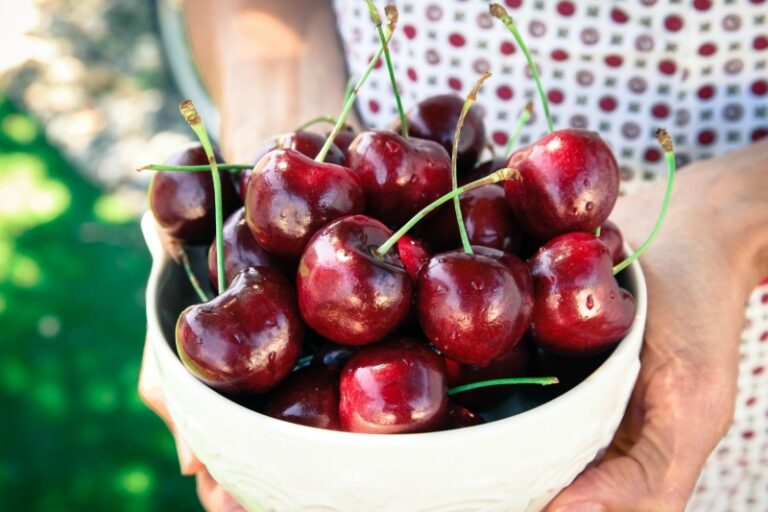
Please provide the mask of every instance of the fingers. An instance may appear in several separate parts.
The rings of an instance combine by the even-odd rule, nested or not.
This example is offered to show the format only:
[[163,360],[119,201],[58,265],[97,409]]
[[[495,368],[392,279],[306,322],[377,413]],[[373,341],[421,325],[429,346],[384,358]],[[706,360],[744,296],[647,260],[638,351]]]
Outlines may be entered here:
[[237,503],[235,499],[224,490],[211,476],[204,467],[197,475],[197,490],[200,501],[206,511],[211,512],[246,512],[246,510]]
[[177,431],[166,405],[160,384],[160,378],[155,359],[147,340],[144,347],[138,387],[139,395],[145,405],[163,420],[173,436],[175,440],[181,473],[187,477],[195,474],[205,467],[194,454],[190,448]]

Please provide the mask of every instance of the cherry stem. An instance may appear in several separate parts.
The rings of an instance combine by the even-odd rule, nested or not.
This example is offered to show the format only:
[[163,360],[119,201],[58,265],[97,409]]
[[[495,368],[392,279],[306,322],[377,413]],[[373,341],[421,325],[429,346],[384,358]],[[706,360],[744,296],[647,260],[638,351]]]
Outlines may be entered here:
[[518,30],[513,19],[508,13],[504,7],[499,4],[494,3],[490,5],[490,13],[495,17],[501,20],[513,36],[526,57],[531,73],[535,81],[543,107],[549,133],[554,132],[553,124],[548,99],[541,82],[539,74],[529,50]]
[[518,385],[522,384],[549,385],[558,384],[560,380],[556,377],[523,377],[519,378],[506,378],[481,381],[458,386],[448,389],[448,395],[451,396],[460,393],[481,388],[505,385]]
[[[384,56],[389,76],[392,89],[396,102],[401,124],[401,133],[404,138],[408,138],[408,123],[402,103],[401,97],[399,92],[394,73],[390,51],[388,47],[388,38],[384,32],[378,10],[372,0],[365,0],[372,20],[376,27],[382,48],[384,48]],[[385,7],[390,27],[394,28],[398,16],[396,8],[391,4]]]
[[531,117],[533,110],[533,104],[531,100],[530,99],[519,113],[515,128],[513,132],[510,136],[505,147],[504,155],[508,159],[511,155],[513,148],[523,129]]
[[333,124],[337,122],[336,118],[332,116],[320,116],[313,118],[298,126],[295,130],[297,132],[304,130],[309,127],[323,122]]
[[188,256],[183,246],[179,245],[177,249],[177,256],[186,274],[191,285],[202,302],[207,302],[211,300],[211,298],[205,291],[201,285],[200,281],[197,278],[194,273]]
[[334,142],[336,137],[343,127],[357,97],[359,91],[365,83],[376,64],[381,57],[391,37],[391,31],[386,41],[387,44],[381,45],[346,99],[344,105],[336,123],[320,151],[315,158],[315,162],[324,162],[326,156]]
[[667,184],[660,212],[656,222],[650,234],[646,240],[634,253],[618,264],[613,267],[613,275],[617,274],[626,268],[641,256],[653,242],[659,234],[661,226],[666,215],[670,201],[675,175],[676,163],[674,150],[671,137],[665,129],[661,128],[656,131],[657,139],[662,147],[667,165]]
[[[471,107],[477,99],[477,94],[484,81],[491,76],[491,72],[485,72],[477,81],[465,100],[455,128],[451,156],[451,169],[452,191],[458,187],[457,172],[457,167],[458,149],[461,131],[468,113]],[[456,195],[453,199],[455,213],[463,249],[466,254],[474,254],[471,246],[463,219],[459,197]]]
[[354,89],[355,81],[354,77],[350,77],[347,82],[345,89],[344,98],[344,103],[348,100],[352,93]]
[[[212,165],[191,165],[187,166],[167,165],[149,164],[137,169],[138,172],[147,170],[154,171],[194,172],[208,171],[212,170]],[[253,168],[254,164],[219,164],[217,168],[221,171],[226,170],[239,171]]]
[[221,180],[213,149],[202,119],[191,100],[185,100],[180,103],[179,108],[182,115],[197,136],[208,158],[213,182],[214,192],[215,214],[215,222],[217,257],[217,272],[219,293],[222,293],[226,288],[226,283],[224,265],[223,219]]
[[308,355],[303,357],[298,360],[295,366],[295,369],[299,369],[308,366],[312,361],[314,357],[313,355]]
[[404,225],[379,247],[373,251],[377,257],[383,257],[397,242],[400,238],[404,235],[416,224],[431,212],[440,206],[465,192],[485,185],[497,183],[510,179],[519,179],[519,170],[512,168],[502,168],[492,173],[487,176],[454,189],[431,203],[418,212]]
[[598,226],[595,230],[594,234],[598,239],[601,235],[601,227],[603,226]]

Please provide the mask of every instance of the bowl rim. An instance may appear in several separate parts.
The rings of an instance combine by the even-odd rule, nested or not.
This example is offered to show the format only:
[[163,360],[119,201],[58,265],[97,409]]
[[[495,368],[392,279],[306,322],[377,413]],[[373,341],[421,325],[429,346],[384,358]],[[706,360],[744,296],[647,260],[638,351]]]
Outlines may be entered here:
[[[158,231],[159,227],[151,211],[146,211],[141,220],[141,228],[147,245],[152,257],[152,264],[146,290],[148,337],[161,374],[169,370],[173,373],[173,378],[199,396],[219,402],[226,413],[238,416],[247,415],[249,421],[257,423],[260,428],[279,431],[285,435],[314,442],[347,444],[351,443],[373,446],[379,445],[389,447],[436,442],[443,444],[475,436],[489,436],[527,421],[532,421],[569,401],[573,400],[592,382],[600,378],[619,359],[636,349],[638,361],[641,348],[647,312],[647,289],[644,275],[637,259],[626,269],[631,275],[637,286],[635,297],[637,304],[636,314],[629,331],[611,354],[592,374],[568,391],[545,403],[513,416],[466,428],[432,432],[391,435],[380,435],[329,430],[306,426],[277,419],[247,408],[225,397],[207,386],[187,371],[161,330],[156,298],[160,275],[171,260],[161,242]],[[640,338],[635,347],[626,340],[633,337]]]

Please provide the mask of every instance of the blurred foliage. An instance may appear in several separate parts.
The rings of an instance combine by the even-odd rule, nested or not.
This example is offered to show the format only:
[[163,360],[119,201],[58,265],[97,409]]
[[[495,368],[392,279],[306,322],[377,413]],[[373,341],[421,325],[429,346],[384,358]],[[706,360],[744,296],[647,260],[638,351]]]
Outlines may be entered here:
[[144,289],[150,263],[136,220],[115,194],[106,195],[84,180],[43,137],[40,125],[0,96],[0,355],[0,408],[3,420],[0,424],[0,511],[133,511],[200,510],[192,479],[180,477],[172,438],[160,420],[147,410],[137,396],[136,387],[145,332]]

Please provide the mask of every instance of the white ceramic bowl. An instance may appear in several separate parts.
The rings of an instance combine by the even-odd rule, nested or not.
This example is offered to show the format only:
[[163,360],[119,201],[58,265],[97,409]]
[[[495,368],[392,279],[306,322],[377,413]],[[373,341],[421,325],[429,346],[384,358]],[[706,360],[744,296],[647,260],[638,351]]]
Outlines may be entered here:
[[170,263],[159,241],[155,221],[149,212],[142,220],[142,229],[154,261],[147,289],[148,337],[160,371],[166,403],[179,431],[216,480],[251,511],[303,512],[454,512],[539,511],[608,445],[621,419],[639,371],[639,357],[646,315],[647,299],[645,281],[637,262],[624,271],[624,284],[637,298],[637,313],[631,331],[602,365],[576,387],[547,403],[508,418],[473,427],[443,432],[384,436],[346,433],[312,428],[277,420],[244,408],[214,392],[188,373],[174,352],[173,328],[179,308],[164,303],[178,301],[179,289],[188,287],[177,266]]

